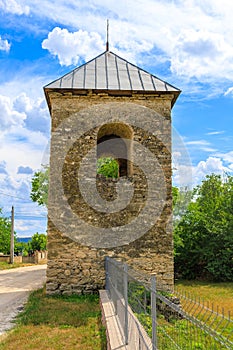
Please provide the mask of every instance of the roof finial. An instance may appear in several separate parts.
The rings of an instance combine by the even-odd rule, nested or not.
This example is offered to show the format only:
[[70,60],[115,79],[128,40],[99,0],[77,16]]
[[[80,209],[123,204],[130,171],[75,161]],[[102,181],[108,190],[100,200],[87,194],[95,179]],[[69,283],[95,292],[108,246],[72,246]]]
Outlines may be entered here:
[[107,18],[107,36],[106,47],[106,51],[109,51],[109,21]]

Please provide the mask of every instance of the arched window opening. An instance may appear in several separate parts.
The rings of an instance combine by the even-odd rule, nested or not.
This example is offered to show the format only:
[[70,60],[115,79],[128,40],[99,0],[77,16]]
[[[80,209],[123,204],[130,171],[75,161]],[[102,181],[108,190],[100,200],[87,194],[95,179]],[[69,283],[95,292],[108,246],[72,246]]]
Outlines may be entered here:
[[[131,128],[127,125],[122,123],[110,123],[102,126],[99,130],[97,138],[97,159],[104,158],[102,157],[115,159],[119,166],[119,176],[132,176],[132,144],[133,132]],[[98,173],[98,167],[97,170]]]

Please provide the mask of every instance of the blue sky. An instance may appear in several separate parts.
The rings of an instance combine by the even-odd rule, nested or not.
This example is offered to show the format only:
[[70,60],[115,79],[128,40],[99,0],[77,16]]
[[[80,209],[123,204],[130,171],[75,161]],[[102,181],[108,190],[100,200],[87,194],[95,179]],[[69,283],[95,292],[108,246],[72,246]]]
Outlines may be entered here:
[[226,0],[143,0],[107,0],[58,0],[54,1],[42,0],[0,0],[0,170],[0,205],[5,215],[9,215],[11,206],[15,206],[16,217],[15,224],[18,236],[32,235],[36,232],[44,232],[46,228],[46,210],[30,202],[30,185],[32,174],[46,162],[50,130],[50,119],[43,92],[43,86],[104,51],[106,38],[106,18],[110,19],[110,50],[181,89],[182,93],[172,111],[173,126],[183,143],[183,149],[187,150],[191,161],[181,162],[182,155],[175,135],[173,148],[174,166],[174,183],[183,186],[192,178],[192,185],[199,183],[208,173],[233,174],[233,46],[232,38],[233,28],[232,14],[233,10],[233,2]]

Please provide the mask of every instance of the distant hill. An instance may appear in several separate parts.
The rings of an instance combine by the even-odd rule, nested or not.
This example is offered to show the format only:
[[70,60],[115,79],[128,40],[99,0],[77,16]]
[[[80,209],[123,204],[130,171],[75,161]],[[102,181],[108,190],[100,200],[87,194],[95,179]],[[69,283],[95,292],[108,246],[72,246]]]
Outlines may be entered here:
[[32,237],[17,237],[17,242],[22,243],[20,242],[26,243],[30,241],[31,241]]

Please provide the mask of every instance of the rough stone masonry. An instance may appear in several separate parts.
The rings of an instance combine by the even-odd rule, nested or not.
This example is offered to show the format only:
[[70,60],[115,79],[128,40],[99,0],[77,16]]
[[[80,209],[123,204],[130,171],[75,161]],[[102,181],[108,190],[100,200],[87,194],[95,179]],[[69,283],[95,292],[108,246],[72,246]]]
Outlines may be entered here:
[[[158,281],[169,290],[173,290],[173,241],[171,216],[172,212],[171,153],[171,109],[180,91],[145,91],[98,89],[77,88],[48,85],[45,89],[46,98],[50,109],[52,129],[51,134],[50,173],[50,186],[48,208],[48,260],[46,289],[48,294],[93,293],[105,286],[104,260],[107,255],[125,261],[135,269],[148,274],[156,273]],[[119,161],[121,172],[118,179],[108,179],[91,171],[88,162],[91,162],[94,170],[96,159],[102,155],[111,155]],[[118,184],[121,180],[123,198],[129,193],[130,201],[125,207],[120,203],[120,210],[108,210],[118,197]],[[106,207],[105,212],[87,201],[81,187],[81,181],[91,201],[95,189]],[[118,156],[112,148],[100,147],[102,141],[117,141],[117,146],[122,145],[123,156]],[[90,157],[93,149],[96,157]],[[152,158],[156,159],[153,166]],[[151,207],[146,204],[151,201]],[[130,195],[133,186],[133,195]],[[124,140],[120,144],[119,139]],[[153,210],[157,211],[155,216]]]

